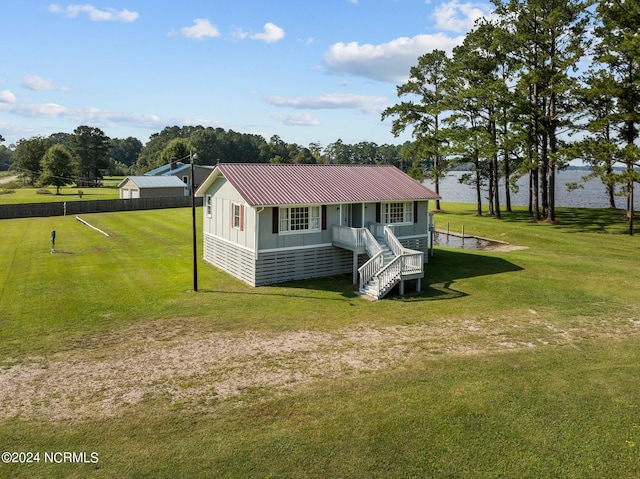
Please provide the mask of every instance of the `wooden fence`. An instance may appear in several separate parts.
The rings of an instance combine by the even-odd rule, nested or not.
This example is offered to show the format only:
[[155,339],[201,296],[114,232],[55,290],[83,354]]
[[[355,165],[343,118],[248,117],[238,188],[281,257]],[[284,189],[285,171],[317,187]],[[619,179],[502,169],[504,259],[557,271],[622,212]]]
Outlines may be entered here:
[[[91,200],[84,200],[65,202],[33,203],[0,205],[0,219],[22,218],[29,217],[42,217],[72,215],[92,213],[127,211],[154,209],[178,208],[191,206],[191,197],[185,196],[170,197],[141,198],[131,199]],[[195,198],[196,206],[202,206],[204,198]]]

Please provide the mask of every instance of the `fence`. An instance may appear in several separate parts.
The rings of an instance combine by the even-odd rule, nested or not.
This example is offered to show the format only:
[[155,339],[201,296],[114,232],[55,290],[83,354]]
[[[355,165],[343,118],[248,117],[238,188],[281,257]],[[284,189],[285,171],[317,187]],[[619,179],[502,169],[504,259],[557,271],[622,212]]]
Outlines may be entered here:
[[[93,213],[127,211],[154,209],[177,208],[191,206],[191,197],[185,196],[170,197],[141,198],[131,199],[91,200],[84,200],[65,202],[33,203],[0,205],[0,219],[59,216]],[[202,206],[203,198],[195,198],[196,206]]]

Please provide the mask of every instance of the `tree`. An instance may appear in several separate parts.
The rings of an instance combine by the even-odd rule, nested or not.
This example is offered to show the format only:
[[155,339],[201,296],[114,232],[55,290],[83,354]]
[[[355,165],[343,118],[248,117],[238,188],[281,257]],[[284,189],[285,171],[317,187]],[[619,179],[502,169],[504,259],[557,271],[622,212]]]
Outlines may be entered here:
[[3,145],[0,145],[0,171],[4,171],[9,169],[12,163],[12,157],[13,153],[10,149]]
[[612,96],[615,100],[615,109],[608,118],[616,133],[617,147],[615,153],[616,159],[626,165],[626,171],[620,178],[626,186],[627,200],[627,214],[630,235],[634,234],[634,184],[640,180],[640,174],[635,170],[640,160],[640,150],[637,144],[640,132],[640,37],[638,33],[640,29],[640,0],[611,0],[599,3],[596,11],[600,23],[594,31],[599,41],[595,48],[595,59],[603,68],[612,84]]
[[[8,170],[11,164],[11,160],[12,152],[8,148],[3,145],[0,145],[0,171]],[[0,144],[6,140],[0,134]]]
[[[395,117],[392,123],[392,132],[396,137],[408,128],[413,127],[412,135],[414,139],[413,152],[430,160],[429,177],[434,181],[435,192],[439,194],[439,183],[446,173],[446,167],[442,153],[442,145],[445,141],[440,130],[441,116],[448,108],[446,95],[443,88],[446,80],[446,76],[450,61],[444,51],[435,49],[433,52],[425,54],[418,58],[418,65],[411,68],[408,82],[397,87],[397,97],[408,97],[417,99],[405,101],[384,110],[381,118]],[[440,201],[436,199],[436,209],[440,209]]]
[[141,141],[133,137],[129,137],[125,139],[119,139],[117,138],[111,139],[109,154],[110,158],[114,161],[122,163],[129,167],[135,164],[143,147]]
[[69,148],[71,140],[74,135],[67,133],[61,132],[51,134],[47,138],[50,146],[56,144],[60,144],[68,148]]
[[87,187],[94,187],[98,185],[98,181],[103,177],[102,171],[108,167],[109,159],[110,139],[98,128],[86,126],[80,126],[74,130],[74,134],[70,141],[70,148],[74,156],[77,163],[76,171],[77,175],[76,182],[78,186]]
[[162,156],[162,152],[170,141],[177,138],[188,139],[196,131],[204,127],[199,127],[185,126],[181,127],[177,126],[165,127],[161,132],[152,134],[138,157],[136,169],[139,173],[143,173],[155,168],[159,167],[165,164]]
[[490,214],[500,218],[500,205],[498,187],[500,177],[498,121],[502,111],[502,99],[509,94],[507,85],[500,75],[501,59],[494,45],[497,27],[489,22],[481,22],[467,36],[461,46],[455,48],[450,68],[448,92],[453,110],[445,122],[450,126],[450,150],[457,155],[459,161],[473,164],[475,175],[466,176],[464,180],[476,186],[477,214],[482,215],[482,201],[481,188],[488,184]]
[[181,138],[177,138],[170,141],[163,150],[160,156],[162,160],[160,164],[168,164],[174,159],[185,161],[184,160],[190,157],[191,153],[195,153],[191,144],[185,139]]
[[42,159],[47,150],[47,143],[45,139],[41,137],[35,137],[30,139],[22,139],[18,141],[13,156],[14,165],[20,172],[20,176],[27,179],[28,184],[34,186],[40,174]]
[[[581,118],[587,119],[585,123],[576,125],[575,129],[580,135],[586,131],[589,135],[565,149],[568,158],[579,157],[591,166],[592,173],[584,177],[585,181],[592,178],[600,178],[606,190],[610,208],[615,209],[615,189],[617,181],[617,176],[614,172],[614,165],[617,160],[618,143],[614,133],[617,127],[613,122],[616,106],[615,93],[617,86],[611,74],[603,69],[599,70],[592,69],[584,76],[584,86],[578,90],[577,96],[582,112]],[[571,185],[571,189],[580,187],[580,185]]]
[[509,0],[505,3],[495,0],[503,28],[510,32],[514,41],[510,53],[520,69],[519,89],[522,96],[528,98],[527,109],[531,168],[534,173],[534,219],[538,219],[538,172],[542,177],[542,203],[549,221],[555,222],[555,175],[560,163],[560,132],[571,121],[574,114],[572,96],[575,80],[570,73],[576,69],[578,61],[583,57],[586,43],[586,30],[589,20],[588,1],[572,0]]
[[333,143],[330,143],[325,149],[325,155],[327,156],[329,164],[349,164],[353,163],[353,149],[351,145],[345,144],[340,138]]
[[42,161],[42,169],[39,181],[40,185],[45,186],[56,186],[56,195],[60,195],[60,187],[68,185],[73,183],[74,170],[73,157],[70,151],[62,145],[57,144],[50,147],[45,154]]
[[222,157],[222,146],[219,138],[221,133],[217,130],[210,127],[201,129],[196,131],[189,137],[189,141],[197,155],[196,162],[198,164],[209,165],[214,165],[219,162]]

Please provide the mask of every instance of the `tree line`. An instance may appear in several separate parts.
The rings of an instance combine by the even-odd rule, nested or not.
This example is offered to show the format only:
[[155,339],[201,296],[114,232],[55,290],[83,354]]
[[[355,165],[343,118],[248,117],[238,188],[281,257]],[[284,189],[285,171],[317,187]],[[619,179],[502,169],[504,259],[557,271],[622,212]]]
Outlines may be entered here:
[[105,176],[140,175],[170,162],[172,158],[188,162],[193,154],[195,164],[214,165],[219,162],[385,164],[404,168],[410,145],[378,145],[372,142],[362,142],[351,145],[338,140],[324,147],[319,142],[304,146],[286,142],[275,134],[267,141],[260,135],[239,133],[232,130],[199,126],[176,126],[166,127],[160,132],[152,134],[145,146],[136,138],[131,137],[124,139],[110,138],[99,128],[83,125],[75,129],[73,133],[56,133],[46,137],[39,136],[20,140],[10,148],[0,144],[0,170],[15,169],[27,184],[32,185],[61,187],[74,184],[80,187],[98,186]]
[[[410,129],[414,139],[411,148],[419,167],[426,169],[438,192],[440,181],[452,165],[463,163],[470,165],[472,172],[463,179],[476,187],[478,214],[482,214],[483,191],[488,190],[489,213],[500,218],[502,208],[511,211],[510,194],[519,176],[529,175],[529,210],[533,219],[555,222],[555,174],[573,159],[581,159],[592,166],[592,177],[600,177],[607,191],[610,205],[614,209],[616,185],[626,196],[629,233],[633,234],[634,184],[639,181],[640,75],[640,0],[575,1],[571,0],[495,0],[495,16],[478,22],[451,57],[438,50],[422,55],[410,72],[409,80],[396,88],[400,103],[385,109],[381,118],[392,118],[392,131],[396,136]],[[498,189],[501,179],[504,186],[505,205],[501,205]],[[623,165],[623,171],[615,170],[614,165]]]

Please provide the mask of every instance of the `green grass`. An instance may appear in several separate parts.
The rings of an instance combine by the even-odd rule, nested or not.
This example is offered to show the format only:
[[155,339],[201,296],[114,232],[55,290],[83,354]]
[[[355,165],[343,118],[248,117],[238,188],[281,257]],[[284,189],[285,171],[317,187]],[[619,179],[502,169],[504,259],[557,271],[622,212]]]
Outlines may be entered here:
[[[530,248],[511,252],[482,252],[439,248],[429,264],[423,292],[371,303],[356,296],[349,276],[296,282],[254,289],[199,261],[199,294],[192,290],[190,210],[186,209],[83,215],[86,220],[111,234],[109,239],[69,217],[3,220],[0,224],[0,363],[9,368],[35,357],[55,358],[67,350],[94,353],[95,341],[134,325],[179,322],[194,333],[259,331],[280,332],[303,330],[338,332],[346,328],[424,325],[438,331],[451,322],[461,325],[441,341],[444,346],[469,347],[505,342],[538,344],[541,337],[558,339],[547,346],[465,354],[424,353],[410,358],[404,366],[335,380],[325,378],[285,392],[256,391],[240,400],[225,400],[200,409],[176,403],[166,396],[151,396],[114,417],[60,421],[16,418],[0,421],[0,444],[8,451],[97,451],[99,464],[0,465],[0,477],[396,477],[471,478],[519,477],[556,478],[640,477],[640,334],[640,276],[638,272],[640,238],[625,236],[626,226],[621,211],[558,209],[558,225],[531,223],[521,209],[499,220],[475,216],[474,205],[446,204],[447,213],[437,214],[437,226],[490,237]],[[474,326],[500,329],[500,338],[480,338],[465,330]],[[49,238],[52,229],[57,231],[56,254],[51,254]]]
[[[119,191],[116,185],[123,179],[116,177],[108,177],[103,180],[103,186],[98,188],[78,188],[74,186],[64,187],[60,188],[60,195],[56,194],[56,187],[43,188],[33,187],[23,187],[22,185],[10,184],[0,184],[0,204],[17,204],[24,203],[57,202],[90,200],[119,199]],[[78,190],[83,192],[82,198],[79,197]]]

